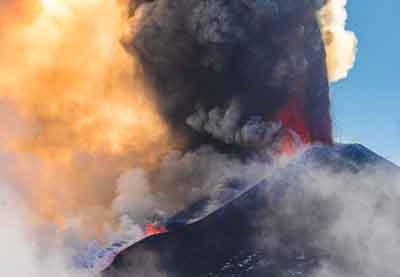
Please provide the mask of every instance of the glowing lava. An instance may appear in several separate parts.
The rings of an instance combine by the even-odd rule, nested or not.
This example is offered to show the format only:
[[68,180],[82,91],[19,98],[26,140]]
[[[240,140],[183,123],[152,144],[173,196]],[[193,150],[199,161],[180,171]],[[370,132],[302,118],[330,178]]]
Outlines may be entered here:
[[167,229],[163,226],[156,226],[156,225],[152,223],[148,223],[147,225],[146,223],[145,232],[146,236],[156,235],[157,234],[161,234],[167,232]]
[[287,131],[283,136],[279,142],[278,151],[279,153],[283,153],[289,155],[293,155],[299,148],[312,142],[311,137],[310,130],[310,126],[307,126],[305,118],[305,111],[298,102],[295,97],[289,97],[288,101],[281,109],[276,116],[276,120],[282,124],[282,127],[286,129]]

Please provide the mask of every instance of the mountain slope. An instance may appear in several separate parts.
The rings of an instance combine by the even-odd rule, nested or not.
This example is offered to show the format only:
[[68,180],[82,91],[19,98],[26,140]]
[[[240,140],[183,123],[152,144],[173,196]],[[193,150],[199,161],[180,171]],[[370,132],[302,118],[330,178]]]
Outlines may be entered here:
[[[397,166],[377,155],[361,145],[336,145],[332,147],[326,146],[313,146],[296,157],[285,167],[278,170],[274,176],[261,182],[213,213],[194,223],[187,225],[177,217],[173,230],[168,233],[148,238],[132,246],[118,255],[113,263],[104,273],[104,277],[137,276],[169,276],[173,277],[188,276],[192,277],[201,276],[308,276],[328,261],[338,266],[353,276],[363,276],[351,259],[344,258],[341,248],[330,240],[330,231],[335,229],[343,214],[343,207],[339,203],[345,198],[335,195],[347,188],[357,190],[368,172],[379,172],[388,177],[389,183],[400,171]],[[325,182],[333,182],[331,192],[315,190],[314,186],[323,188]],[[379,201],[391,196],[379,191],[373,193]],[[364,193],[367,188],[361,188],[360,193]],[[377,188],[384,184],[375,184]],[[185,221],[190,216],[185,214]]]

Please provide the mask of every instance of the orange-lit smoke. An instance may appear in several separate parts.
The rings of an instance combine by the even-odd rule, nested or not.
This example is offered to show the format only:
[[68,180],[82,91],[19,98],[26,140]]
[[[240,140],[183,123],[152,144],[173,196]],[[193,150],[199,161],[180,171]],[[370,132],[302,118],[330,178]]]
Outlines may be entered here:
[[319,13],[319,21],[327,55],[326,59],[328,72],[329,80],[333,82],[347,77],[348,71],[352,68],[355,61],[357,43],[357,39],[354,33],[346,30],[347,12],[346,10],[347,0],[327,0],[326,4]]
[[[15,155],[15,160],[7,169],[8,177],[26,191],[32,206],[44,218],[62,226],[66,218],[76,216],[84,218],[85,223],[99,225],[113,217],[107,211],[112,200],[117,176],[126,169],[135,165],[150,166],[170,147],[169,131],[152,102],[151,94],[137,75],[139,70],[132,57],[125,52],[120,42],[124,29],[127,2],[119,0],[7,0],[0,4],[0,97],[18,119],[18,124],[0,122],[2,150]],[[23,132],[9,131],[19,124]]]

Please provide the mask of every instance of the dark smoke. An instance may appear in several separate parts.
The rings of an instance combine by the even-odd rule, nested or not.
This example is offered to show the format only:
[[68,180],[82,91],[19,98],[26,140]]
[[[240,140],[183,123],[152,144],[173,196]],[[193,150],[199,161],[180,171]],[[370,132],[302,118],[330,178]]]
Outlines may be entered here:
[[328,144],[332,143],[328,81],[325,59],[325,50],[316,13],[323,6],[324,1],[297,1],[279,0],[263,1],[241,0],[234,1],[212,0],[171,0],[139,1],[131,1],[129,32],[123,39],[124,47],[136,57],[141,69],[140,77],[145,79],[151,88],[161,113],[178,137],[183,136],[186,145],[177,152],[171,153],[162,159],[159,165],[149,171],[133,169],[119,186],[113,206],[119,216],[128,215],[133,221],[142,225],[156,212],[168,217],[201,199],[216,194],[226,184],[233,180],[248,185],[254,184],[269,174],[271,156],[282,148],[282,144],[288,137],[298,145],[320,142]]
[[269,124],[281,121],[285,128],[292,129],[299,134],[305,143],[314,142],[331,143],[331,125],[329,111],[329,100],[324,47],[315,13],[325,4],[320,0],[298,1],[277,0],[265,1],[242,0],[238,1],[212,0],[203,1],[193,0],[166,0],[146,1],[132,0],[131,5],[131,35],[123,41],[128,50],[138,57],[143,69],[143,73],[155,90],[159,107],[171,126],[186,137],[190,148],[206,143],[225,149],[230,142],[205,129],[201,130],[188,126],[187,121],[196,111],[200,110],[211,115],[215,109],[227,110],[232,101],[236,101],[239,110],[235,126],[243,126],[254,117],[260,118]]

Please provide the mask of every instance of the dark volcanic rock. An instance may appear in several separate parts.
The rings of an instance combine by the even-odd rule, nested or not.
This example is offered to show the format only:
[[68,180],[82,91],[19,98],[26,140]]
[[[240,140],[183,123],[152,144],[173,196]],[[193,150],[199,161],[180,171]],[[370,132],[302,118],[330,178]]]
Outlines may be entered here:
[[[193,224],[176,226],[171,232],[149,238],[129,248],[117,257],[111,267],[104,272],[104,277],[143,276],[199,277],[208,276],[250,276],[254,277],[277,276],[310,276],[325,261],[330,261],[343,270],[342,276],[366,276],[360,267],[360,261],[341,252],[345,246],[328,235],[335,223],[343,214],[342,206],[335,192],[328,197],[326,193],[319,194],[307,191],[303,183],[307,175],[321,167],[330,172],[340,172],[341,176],[355,176],[368,168],[378,168],[388,176],[394,176],[400,172],[398,167],[359,145],[339,145],[334,147],[313,147],[301,155],[286,167],[278,171],[276,176],[257,185],[230,203],[209,216]],[[351,190],[358,187],[358,182],[340,185],[345,179],[337,183],[335,189],[341,189],[348,186]],[[317,186],[321,185],[325,178],[317,179]],[[346,238],[345,243],[351,245],[352,241]],[[365,242],[357,240],[361,248]],[[376,199],[386,199],[383,195]]]
[[119,255],[109,269],[104,273],[104,277],[141,276],[160,276],[183,277],[189,276],[193,277],[202,276],[264,276],[268,274],[275,276],[301,268],[302,272],[308,271],[317,261],[317,255],[310,249],[313,256],[299,259],[303,252],[297,250],[307,250],[298,246],[302,241],[296,241],[287,234],[282,233],[281,240],[287,240],[286,245],[290,248],[280,247],[268,247],[257,244],[256,237],[262,233],[275,232],[278,224],[283,224],[285,219],[281,218],[282,222],[272,222],[270,229],[260,229],[253,221],[261,212],[277,219],[277,215],[268,203],[266,191],[267,183],[262,183],[249,192],[205,219],[196,223],[178,228],[169,233],[149,238],[133,246]]
[[296,119],[287,118],[283,124],[312,141],[331,142],[331,131],[329,109],[328,82],[326,72],[324,47],[315,13],[323,4],[324,0],[304,0],[300,1],[286,0],[201,0],[156,0],[152,1],[132,0],[132,36],[124,42],[126,46],[139,60],[142,65],[145,77],[150,81],[156,92],[160,108],[172,126],[183,133],[193,145],[202,144],[210,140],[210,136],[196,134],[185,123],[187,118],[200,106],[208,111],[216,107],[225,107],[234,97],[240,103],[241,119],[246,122],[250,116],[261,116],[267,121],[277,121],[282,110],[290,109],[290,114]]

